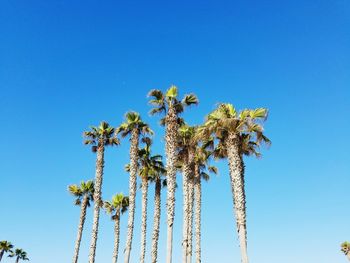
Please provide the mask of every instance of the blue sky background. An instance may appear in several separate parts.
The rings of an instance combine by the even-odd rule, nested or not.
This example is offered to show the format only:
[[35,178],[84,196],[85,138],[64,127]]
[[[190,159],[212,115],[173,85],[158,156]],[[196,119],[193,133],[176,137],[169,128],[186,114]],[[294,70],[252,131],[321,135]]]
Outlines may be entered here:
[[[181,94],[196,92],[201,104],[187,111],[184,116],[190,124],[199,124],[217,102],[231,102],[239,108],[264,106],[271,109],[265,132],[274,143],[261,160],[247,159],[246,177],[249,254],[252,263],[314,263],[347,262],[339,250],[339,243],[350,238],[349,181],[350,159],[349,155],[350,49],[350,2],[346,0],[291,1],[85,1],[1,0],[0,5],[0,124],[1,149],[0,198],[0,239],[9,240],[27,251],[33,263],[61,263],[71,261],[76,234],[79,212],[66,190],[67,185],[94,177],[95,157],[88,148],[82,145],[82,131],[105,120],[116,126],[121,123],[123,115],[128,110],[139,111],[156,132],[154,153],[163,153],[163,131],[157,123],[159,118],[149,117],[146,93],[152,88],[166,89],[173,83],[179,87]],[[203,186],[203,262],[239,262],[240,257],[232,209],[232,202],[226,162],[219,162],[220,175]],[[108,199],[116,192],[128,193],[128,176],[122,169],[128,161],[128,141],[124,140],[120,147],[107,150],[103,196]],[[113,246],[113,222],[102,212],[96,262],[110,262]],[[181,192],[179,188],[175,228],[174,262],[181,262]],[[137,262],[139,257],[140,197],[138,192],[135,236],[131,262]],[[87,262],[92,214],[89,210],[81,251],[81,262]],[[165,217],[163,213],[160,244],[160,263],[165,259]],[[126,215],[122,223],[121,252],[125,245]],[[153,185],[149,197],[152,216]],[[14,261],[6,258],[5,263]]]

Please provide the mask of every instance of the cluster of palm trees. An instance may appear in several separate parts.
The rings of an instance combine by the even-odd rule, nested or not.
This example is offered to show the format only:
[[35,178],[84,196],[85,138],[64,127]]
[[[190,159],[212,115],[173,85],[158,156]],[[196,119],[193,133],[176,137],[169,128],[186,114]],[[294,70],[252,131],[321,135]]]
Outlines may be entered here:
[[17,248],[13,250],[14,247],[11,242],[7,241],[3,240],[5,241],[0,241],[0,261],[1,261],[5,253],[9,253],[8,257],[13,257],[15,258],[15,262],[17,263],[21,260],[25,261],[30,259],[27,256],[27,254],[23,249]]
[[[235,215],[241,251],[242,263],[248,263],[247,246],[246,215],[246,204],[244,181],[244,165],[243,156],[260,156],[259,148],[262,143],[270,144],[270,140],[264,135],[262,123],[267,119],[267,112],[266,108],[246,109],[238,112],[231,103],[220,103],[216,109],[207,115],[204,124],[196,126],[189,126],[181,116],[187,106],[198,105],[198,98],[193,94],[186,95],[180,100],[178,96],[178,90],[176,86],[172,86],[164,92],[157,90],[151,90],[148,95],[150,98],[149,103],[154,107],[150,110],[150,115],[161,114],[160,124],[165,127],[165,145],[166,165],[163,164],[163,159],[161,155],[152,155],[151,151],[153,130],[143,121],[139,113],[129,111],[125,116],[125,122],[115,128],[104,122],[88,131],[84,132],[84,144],[92,146],[92,150],[96,155],[96,172],[94,181],[83,182],[79,185],[69,185],[69,190],[76,198],[76,204],[81,206],[81,213],[74,255],[73,263],[77,262],[87,207],[94,201],[93,223],[89,256],[89,263],[95,263],[96,247],[98,232],[100,209],[104,208],[112,217],[115,222],[115,244],[113,256],[113,262],[117,262],[119,243],[119,227],[121,214],[128,209],[127,235],[124,253],[124,263],[129,263],[134,232],[135,203],[137,188],[137,176],[140,177],[141,184],[142,212],[140,258],[140,263],[145,263],[147,223],[148,189],[150,183],[154,183],[155,187],[151,261],[154,263],[158,262],[158,246],[161,212],[161,188],[166,185],[167,191],[166,210],[167,224],[166,263],[171,263],[173,254],[173,227],[175,216],[175,192],[177,187],[176,178],[177,174],[181,172],[183,179],[183,218],[182,263],[192,263],[193,245],[193,235],[195,239],[195,255],[196,263],[201,263],[201,200],[202,196],[201,185],[202,180],[208,180],[210,173],[218,173],[217,168],[211,164],[211,159],[224,159],[228,161]],[[130,137],[130,162],[125,168],[129,175],[129,197],[118,194],[113,197],[111,201],[102,201],[102,188],[105,147],[120,145],[120,138]]]

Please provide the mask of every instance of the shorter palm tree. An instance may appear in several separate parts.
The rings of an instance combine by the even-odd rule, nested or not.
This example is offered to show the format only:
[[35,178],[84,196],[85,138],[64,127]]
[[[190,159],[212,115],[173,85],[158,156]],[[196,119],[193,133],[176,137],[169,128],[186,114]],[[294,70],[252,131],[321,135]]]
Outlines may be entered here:
[[4,254],[5,253],[12,253],[13,244],[12,246],[11,242],[5,241],[0,241],[0,261],[1,261]]
[[349,260],[350,260],[350,243],[348,242],[343,242],[341,245],[341,251],[346,255]]
[[29,262],[29,257],[28,259],[27,254],[24,250],[20,249],[15,249],[15,251],[10,254],[9,257],[15,257],[16,259],[15,263],[16,262],[17,263],[21,260],[25,261],[28,260]]
[[115,222],[115,226],[114,231],[115,237],[114,250],[112,260],[113,263],[117,263],[119,246],[120,228],[120,216],[127,211],[129,204],[129,198],[121,193],[120,193],[113,196],[111,201],[105,201],[104,203],[104,207],[107,213],[112,215],[111,219]]
[[119,145],[119,139],[114,136],[115,129],[105,122],[101,122],[99,126],[97,127],[92,126],[90,131],[87,131],[83,134],[85,138],[84,143],[86,145],[92,145],[92,151],[97,153],[96,160],[96,165],[94,187],[94,210],[93,221],[92,234],[89,257],[89,263],[94,263],[95,261],[96,249],[98,234],[99,221],[100,209],[103,204],[101,196],[102,196],[102,187],[104,164],[104,159],[105,147]]
[[78,259],[83,230],[86,217],[86,213],[87,207],[90,207],[90,204],[93,200],[94,188],[94,184],[92,180],[86,182],[82,181],[79,186],[75,184],[73,185],[69,185],[68,190],[76,199],[75,200],[75,205],[77,205],[81,207],[80,219],[79,221],[77,237],[76,241],[74,254],[73,259],[73,263],[77,263]]

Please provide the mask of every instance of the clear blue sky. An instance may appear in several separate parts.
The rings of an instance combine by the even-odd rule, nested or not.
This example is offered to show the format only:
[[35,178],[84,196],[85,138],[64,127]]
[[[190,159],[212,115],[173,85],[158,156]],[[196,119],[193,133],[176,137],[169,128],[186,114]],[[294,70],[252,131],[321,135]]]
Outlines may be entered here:
[[[192,124],[199,124],[217,102],[231,102],[239,108],[264,106],[271,109],[265,132],[274,143],[261,160],[248,159],[246,173],[249,254],[252,263],[314,263],[347,262],[339,250],[339,244],[350,237],[349,182],[350,160],[349,154],[350,50],[350,2],[346,0],[242,1],[86,1],[1,0],[0,5],[0,112],[1,161],[0,186],[0,237],[24,248],[34,263],[55,263],[70,262],[73,251],[79,212],[66,190],[67,185],[94,177],[95,156],[82,143],[81,133],[90,126],[105,120],[116,126],[122,121],[123,114],[130,109],[139,111],[156,132],[154,152],[163,153],[163,130],[157,125],[158,118],[149,117],[146,95],[150,88],[166,89],[172,83],[177,85],[182,93],[194,92],[199,96],[200,105],[187,111],[184,116]],[[218,164],[221,174],[203,186],[203,262],[239,263],[239,252],[234,223],[227,165],[223,162]],[[103,196],[108,199],[116,192],[128,193],[128,176],[122,169],[128,158],[128,141],[123,141],[122,146],[107,150]],[[113,244],[113,224],[103,212],[97,252],[97,263],[110,261]],[[174,263],[181,262],[181,193],[179,189],[175,229]],[[87,261],[92,215],[89,210],[81,253],[81,262]],[[139,194],[132,262],[137,262],[139,255],[140,198]],[[165,217],[161,218],[160,263],[165,261]],[[121,252],[125,244],[125,216],[121,236]],[[151,187],[150,203],[154,195]]]

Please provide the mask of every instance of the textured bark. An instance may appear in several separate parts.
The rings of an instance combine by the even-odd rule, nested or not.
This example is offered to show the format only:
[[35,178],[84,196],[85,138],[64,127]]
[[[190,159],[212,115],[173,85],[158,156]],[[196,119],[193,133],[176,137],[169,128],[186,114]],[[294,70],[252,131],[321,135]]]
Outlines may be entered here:
[[130,255],[132,246],[132,242],[134,225],[135,208],[135,204],[137,181],[136,181],[138,162],[138,155],[139,135],[139,131],[135,128],[132,132],[131,136],[130,157],[130,167],[129,190],[129,208],[128,223],[127,236],[124,262],[129,263],[130,259]]
[[158,252],[158,248],[159,232],[160,226],[161,206],[161,183],[160,179],[157,179],[155,185],[154,207],[154,223],[152,239],[152,243],[151,260],[152,263],[156,263],[157,262]]
[[147,196],[148,190],[148,180],[147,178],[143,178],[142,181],[142,214],[141,233],[141,248],[140,259],[140,263],[144,263],[145,262],[146,246],[147,223],[147,204],[148,200]]
[[182,262],[185,263],[187,262],[188,239],[188,228],[189,212],[188,191],[188,185],[189,177],[191,172],[191,168],[187,157],[184,160],[182,173],[183,177],[183,239],[182,243],[183,249],[183,258]]
[[77,263],[78,261],[79,252],[80,248],[80,244],[81,242],[84,225],[86,217],[86,211],[88,202],[88,198],[89,197],[85,196],[81,204],[81,211],[79,223],[78,228],[77,238],[76,241],[74,254],[73,259],[73,263]]
[[189,188],[188,192],[189,196],[189,210],[188,229],[188,239],[187,258],[187,263],[191,263],[192,261],[193,241],[193,217],[194,197],[194,177],[192,174],[191,177],[189,180]]
[[119,247],[120,229],[120,211],[117,211],[117,213],[115,217],[115,223],[114,234],[115,238],[113,254],[112,261],[113,263],[117,263],[118,257]]
[[102,187],[103,174],[104,162],[104,144],[103,142],[99,142],[97,149],[96,172],[95,178],[94,195],[94,212],[92,232],[92,237],[91,241],[89,259],[89,263],[94,263],[95,261],[96,247],[98,235],[99,218],[100,212],[100,208],[102,204],[101,195],[102,195],[101,191]]
[[248,263],[247,246],[246,220],[246,203],[244,183],[244,166],[242,156],[239,151],[240,147],[240,140],[238,134],[230,133],[228,137],[226,142],[228,157],[229,167],[231,182],[231,186],[233,195],[234,209],[235,215],[236,217],[237,229],[239,237],[240,247],[241,251],[242,263]]
[[175,200],[176,178],[176,165],[177,157],[176,153],[177,141],[178,130],[177,117],[174,107],[170,107],[168,113],[166,117],[166,129],[165,142],[166,153],[167,183],[167,242],[166,263],[172,263],[173,232],[173,227],[175,212]]
[[195,165],[195,185],[194,189],[195,209],[195,241],[196,239],[195,247],[196,263],[201,263],[201,179],[198,165]]

